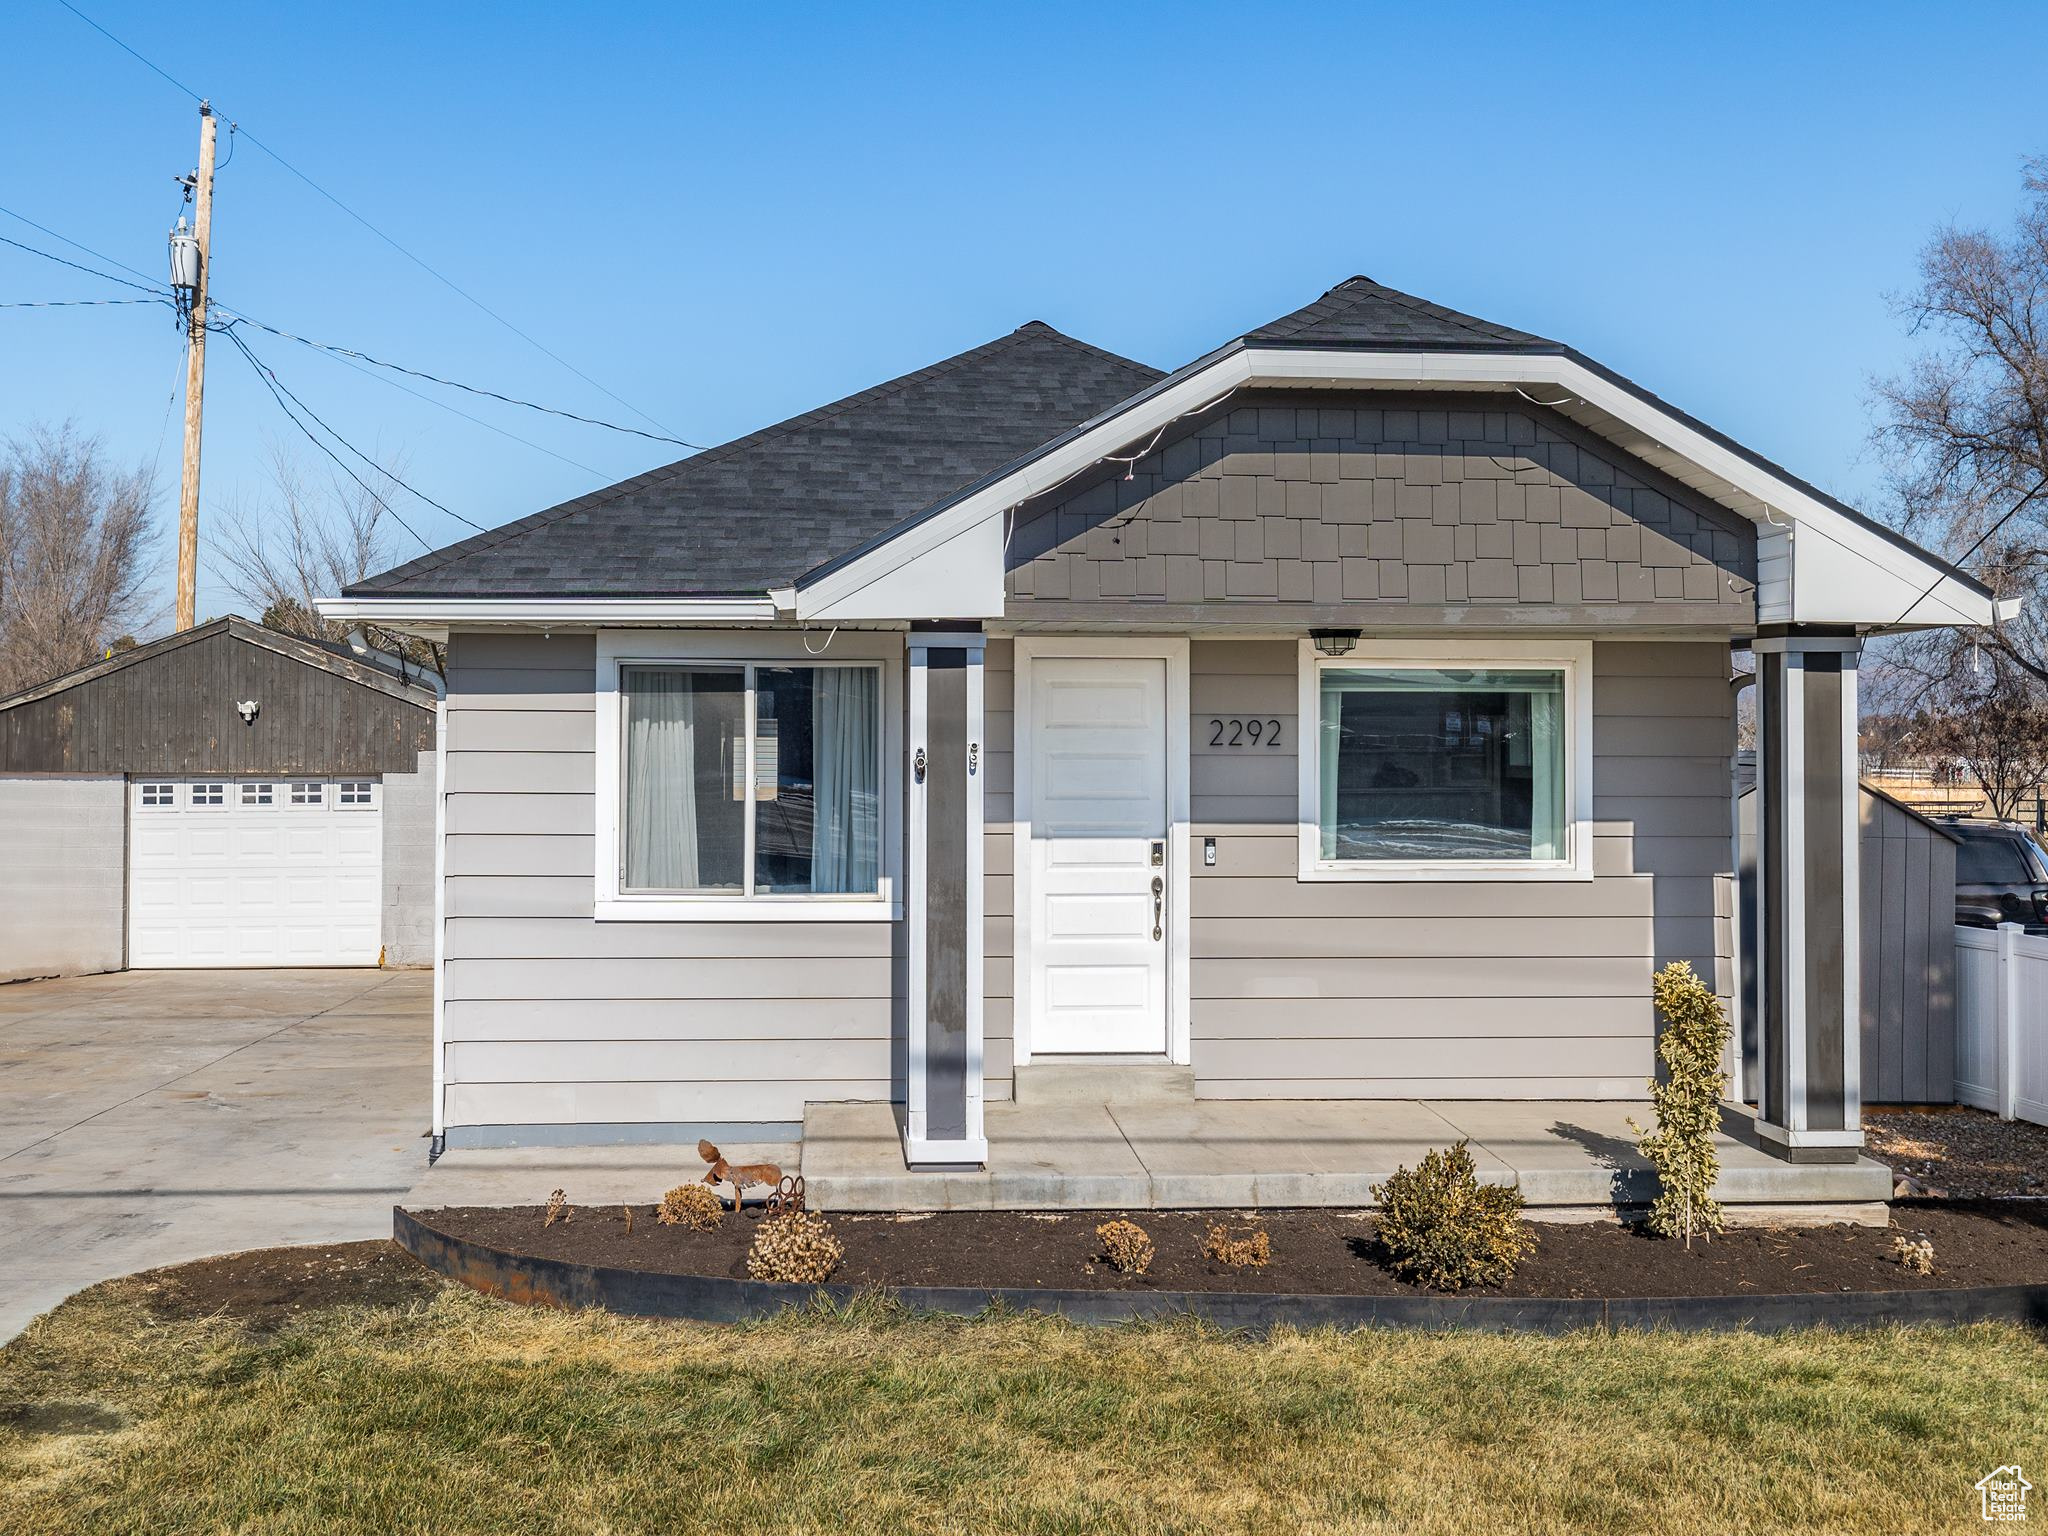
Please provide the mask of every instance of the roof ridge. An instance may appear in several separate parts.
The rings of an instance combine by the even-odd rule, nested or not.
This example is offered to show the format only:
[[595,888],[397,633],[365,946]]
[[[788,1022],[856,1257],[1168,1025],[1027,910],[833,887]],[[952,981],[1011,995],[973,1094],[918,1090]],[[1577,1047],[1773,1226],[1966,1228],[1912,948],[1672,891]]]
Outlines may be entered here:
[[262,624],[239,614],[229,613],[134,645],[61,672],[0,699],[0,711],[28,704],[223,633],[306,665],[321,665],[326,661],[340,662],[351,670],[337,675],[387,693],[417,699],[423,686],[353,654],[347,648]]
[[[1456,347],[1476,342],[1491,345],[1557,345],[1534,333],[1461,311],[1422,296],[1404,291],[1360,273],[1339,282],[1313,301],[1246,334],[1286,343],[1326,325],[1339,324],[1373,304],[1431,321],[1455,335],[1440,343]],[[1369,323],[1371,316],[1367,311],[1361,323]]]
[[1122,369],[1156,378],[1165,376],[1163,371],[1063,332],[1043,321],[1034,320],[1019,328],[1019,333],[1036,327],[1071,348],[1091,356],[1102,359]]
[[1331,291],[1335,294],[1357,282],[1369,283],[1372,293],[1359,292],[1345,297],[1344,308],[1355,308],[1370,298],[1393,302],[1403,308],[1453,324],[1462,330],[1487,340],[1497,339],[1479,328],[1483,325],[1498,330],[1519,330],[1475,317],[1359,274]]
[[1141,371],[1147,366],[1091,346],[1035,319],[1012,331],[912,371],[629,478],[607,485],[415,558],[378,575],[379,582],[444,570],[493,549],[507,540],[614,501],[623,495],[661,482],[693,465],[719,462],[801,428],[829,421],[847,412],[940,377],[968,363],[1019,345],[1036,328],[1061,341]]

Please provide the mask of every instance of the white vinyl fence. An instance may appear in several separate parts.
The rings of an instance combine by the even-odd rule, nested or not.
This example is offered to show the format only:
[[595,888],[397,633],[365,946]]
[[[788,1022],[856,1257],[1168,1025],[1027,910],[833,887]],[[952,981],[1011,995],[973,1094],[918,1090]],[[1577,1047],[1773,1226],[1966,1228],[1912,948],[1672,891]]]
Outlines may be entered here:
[[1998,1113],[2001,1117],[2048,1125],[2048,937],[2027,936],[2019,925],[2007,924],[1996,930],[1956,928],[1956,999],[1955,1098],[1960,1102]]

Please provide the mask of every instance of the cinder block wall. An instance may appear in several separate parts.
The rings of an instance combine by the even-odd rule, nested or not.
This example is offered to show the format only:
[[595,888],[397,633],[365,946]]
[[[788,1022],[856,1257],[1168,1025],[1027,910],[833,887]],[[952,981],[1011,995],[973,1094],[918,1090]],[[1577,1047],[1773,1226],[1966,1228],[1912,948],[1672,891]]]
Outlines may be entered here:
[[5,877],[0,879],[0,981],[121,970],[125,959],[126,785],[121,776],[93,777],[0,777],[0,827],[6,828]]
[[383,777],[383,931],[384,965],[397,967],[430,966],[433,962],[435,790],[434,753],[420,752],[416,773],[388,774]]

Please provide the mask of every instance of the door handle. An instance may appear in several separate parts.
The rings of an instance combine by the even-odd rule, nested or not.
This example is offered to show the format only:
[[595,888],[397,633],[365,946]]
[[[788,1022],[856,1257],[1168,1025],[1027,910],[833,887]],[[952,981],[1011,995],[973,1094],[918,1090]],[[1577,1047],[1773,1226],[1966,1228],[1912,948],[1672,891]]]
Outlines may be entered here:
[[1160,941],[1162,937],[1163,893],[1163,879],[1155,875],[1150,882],[1154,908],[1154,921],[1152,937],[1155,942]]

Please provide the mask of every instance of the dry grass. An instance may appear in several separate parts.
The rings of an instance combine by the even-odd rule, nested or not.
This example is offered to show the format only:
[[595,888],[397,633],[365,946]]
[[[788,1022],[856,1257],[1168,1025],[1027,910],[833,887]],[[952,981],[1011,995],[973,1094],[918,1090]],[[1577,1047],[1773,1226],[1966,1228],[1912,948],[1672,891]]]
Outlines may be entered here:
[[88,1291],[0,1353],[0,1529],[16,1536],[47,1532],[789,1532],[1418,1532],[1910,1532],[1976,1525],[1975,1479],[1999,1463],[2037,1455],[2048,1398],[2048,1355],[2034,1335],[2007,1328],[1782,1336],[1584,1335],[1561,1340],[1406,1334],[1282,1334],[1258,1343],[1185,1325],[1089,1331],[1042,1318],[909,1319],[881,1301],[739,1329],[524,1310],[446,1288],[420,1305],[313,1312],[259,1335],[226,1320],[152,1322],[132,1281]]

